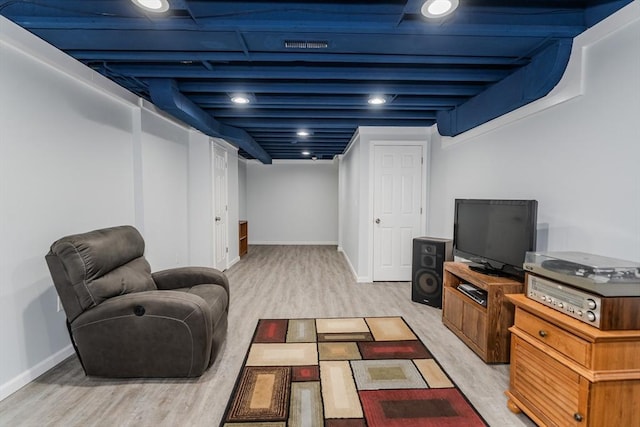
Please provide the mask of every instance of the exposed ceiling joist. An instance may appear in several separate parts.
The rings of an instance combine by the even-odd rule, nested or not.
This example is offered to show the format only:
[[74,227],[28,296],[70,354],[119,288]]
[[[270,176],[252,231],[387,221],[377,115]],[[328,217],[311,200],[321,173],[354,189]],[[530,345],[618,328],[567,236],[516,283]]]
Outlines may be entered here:
[[[110,79],[203,132],[238,145],[241,155],[268,163],[273,159],[301,159],[303,149],[326,159],[342,152],[359,126],[432,126],[437,122],[440,133],[454,136],[547,94],[562,76],[574,37],[631,2],[627,0],[460,0],[458,10],[443,18],[428,20],[420,12],[424,0],[349,0],[267,1],[169,0],[171,8],[161,16],[139,9],[129,0],[0,0],[0,13]],[[250,103],[240,106],[230,100],[243,94]],[[373,107],[367,101],[375,95],[387,102]],[[301,128],[311,133],[307,137],[296,135]]]

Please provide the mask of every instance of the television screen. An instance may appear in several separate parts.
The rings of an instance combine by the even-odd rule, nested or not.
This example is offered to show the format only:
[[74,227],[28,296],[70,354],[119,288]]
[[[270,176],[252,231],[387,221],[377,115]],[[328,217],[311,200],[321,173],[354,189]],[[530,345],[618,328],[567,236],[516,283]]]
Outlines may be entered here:
[[524,273],[522,266],[524,262],[526,252],[536,250],[536,242],[537,200],[500,200],[456,199],[455,204],[454,233],[454,254],[479,264],[471,267],[489,274],[502,274],[523,277]]

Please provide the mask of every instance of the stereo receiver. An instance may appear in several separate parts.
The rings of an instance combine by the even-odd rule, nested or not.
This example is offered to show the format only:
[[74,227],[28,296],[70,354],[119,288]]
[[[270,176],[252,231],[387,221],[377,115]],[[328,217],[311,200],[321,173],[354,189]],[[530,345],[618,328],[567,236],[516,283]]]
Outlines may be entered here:
[[602,330],[623,330],[640,329],[640,264],[578,252],[555,252],[539,253],[527,252],[524,268],[527,272],[525,295],[530,298],[576,319]]

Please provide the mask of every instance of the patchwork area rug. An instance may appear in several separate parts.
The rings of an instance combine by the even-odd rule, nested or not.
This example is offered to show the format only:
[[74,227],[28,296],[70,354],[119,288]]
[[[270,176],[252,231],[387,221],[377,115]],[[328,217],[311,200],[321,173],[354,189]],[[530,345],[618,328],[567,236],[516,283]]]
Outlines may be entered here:
[[370,318],[282,319],[259,320],[257,327],[245,361],[221,424],[225,427],[363,427],[412,427],[487,426],[484,421],[401,317],[374,317]]

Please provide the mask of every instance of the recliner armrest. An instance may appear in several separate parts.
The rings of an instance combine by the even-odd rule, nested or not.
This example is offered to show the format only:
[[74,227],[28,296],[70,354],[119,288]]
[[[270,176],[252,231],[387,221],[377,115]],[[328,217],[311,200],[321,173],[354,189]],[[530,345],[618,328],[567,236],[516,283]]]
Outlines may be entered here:
[[229,283],[225,274],[217,269],[205,267],[181,267],[164,270],[152,273],[152,277],[155,282],[158,289],[167,290],[193,286],[201,284],[214,284],[223,286],[229,295]]

